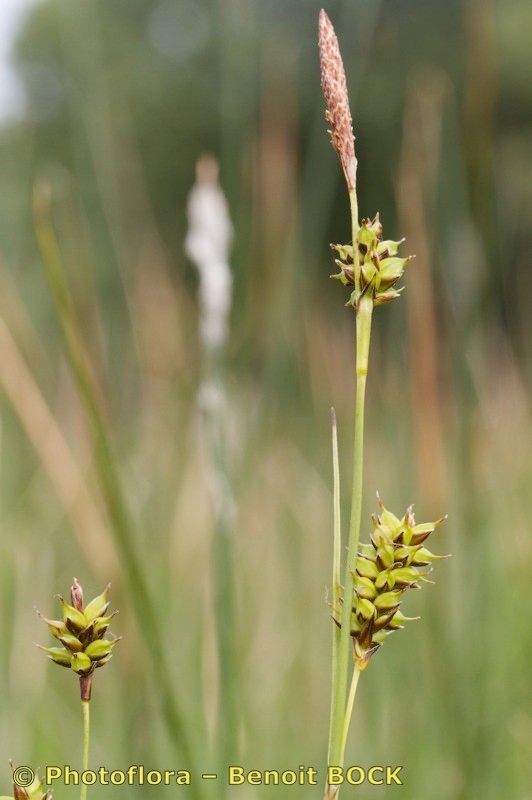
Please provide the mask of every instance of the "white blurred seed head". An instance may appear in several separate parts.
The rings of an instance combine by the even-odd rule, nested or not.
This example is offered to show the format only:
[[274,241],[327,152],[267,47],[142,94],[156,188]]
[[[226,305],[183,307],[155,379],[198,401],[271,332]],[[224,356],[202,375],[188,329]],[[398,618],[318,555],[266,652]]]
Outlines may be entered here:
[[210,349],[218,347],[226,341],[228,330],[228,319],[231,307],[232,291],[232,277],[229,261],[230,249],[233,237],[233,229],[230,218],[226,199],[218,183],[218,165],[214,156],[206,155],[199,159],[196,169],[196,181],[189,195],[188,202],[188,220],[189,226],[185,242],[186,253],[198,269],[200,280],[199,292],[200,300],[200,331],[204,346]]

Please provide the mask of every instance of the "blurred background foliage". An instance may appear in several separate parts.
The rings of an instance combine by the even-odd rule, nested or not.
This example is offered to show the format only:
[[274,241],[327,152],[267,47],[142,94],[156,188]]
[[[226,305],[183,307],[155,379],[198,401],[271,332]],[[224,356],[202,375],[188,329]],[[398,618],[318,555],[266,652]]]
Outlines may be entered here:
[[[225,371],[228,396],[229,475],[235,499],[236,686],[240,759],[252,768],[323,767],[328,723],[330,622],[324,594],[330,578],[332,512],[329,407],[338,413],[346,518],[350,467],[353,395],[353,319],[339,286],[327,278],[333,268],[328,242],[348,240],[348,207],[340,170],[326,136],[316,46],[317,2],[309,0],[43,0],[30,11],[12,54],[27,93],[27,113],[0,129],[0,374],[2,423],[0,578],[0,758],[8,788],[8,756],[23,764],[78,763],[78,692],[73,677],[46,664],[31,642],[46,640],[32,605],[51,616],[53,592],[65,592],[75,573],[94,594],[110,579],[120,615],[117,627],[125,642],[95,688],[93,763],[121,769],[135,762],[161,768],[188,767],[164,725],[146,646],[98,490],[84,417],[67,366],[33,231],[30,201],[37,180],[51,185],[58,238],[115,439],[123,484],[140,532],[137,544],[156,602],[168,658],[198,764],[210,769],[219,693],[210,573],[213,523],[197,398],[205,366],[197,331],[196,272],[183,254],[187,201],[197,158],[206,151],[216,154],[234,225],[234,301]],[[338,0],[325,6],[337,28],[348,74],[359,157],[359,197],[363,216],[380,211],[388,238],[408,237],[408,251],[416,253],[401,301],[377,312],[369,389],[366,500],[367,534],[375,489],[397,513],[414,500],[420,521],[450,511],[436,550],[454,555],[436,568],[436,585],[410,599],[408,610],[424,619],[388,642],[364,676],[349,757],[354,764],[404,764],[404,798],[462,799],[531,798],[532,549],[530,535],[532,456],[529,407],[532,171],[531,4],[523,0]],[[276,789],[245,788],[242,797],[261,797]],[[124,790],[101,787],[90,794],[119,796]],[[381,796],[383,790],[361,787],[357,797]],[[310,789],[292,788],[289,796],[309,796]]]

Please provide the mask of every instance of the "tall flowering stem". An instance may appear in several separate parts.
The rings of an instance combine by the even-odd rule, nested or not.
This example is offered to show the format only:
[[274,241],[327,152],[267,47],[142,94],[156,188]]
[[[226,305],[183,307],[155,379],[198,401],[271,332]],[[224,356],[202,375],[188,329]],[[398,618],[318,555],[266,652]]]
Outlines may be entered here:
[[[357,190],[356,186],[357,170],[353,129],[345,71],[335,31],[326,12],[322,9],[319,19],[319,48],[321,68],[321,82],[326,105],[326,118],[329,123],[332,143],[340,159],[350,198],[353,242],[357,239],[359,228]],[[352,597],[354,589],[353,571],[358,545],[361,520],[365,388],[367,376],[373,303],[370,297],[358,304],[356,332],[357,339],[355,429],[351,512],[348,545],[348,553],[344,579],[344,598]],[[333,645],[333,671],[330,727],[328,757],[329,765],[341,766],[343,762],[343,746],[350,658],[350,603],[343,601],[339,634]],[[360,268],[358,253],[354,253],[354,263],[355,294],[360,290]],[[327,787],[326,792],[327,797],[331,788]]]
[[[329,734],[328,766],[342,767],[360,674],[388,635],[401,628],[408,619],[399,610],[402,594],[409,588],[419,588],[428,579],[422,569],[438,558],[424,548],[422,543],[441,521],[416,525],[411,506],[401,520],[381,506],[380,514],[373,515],[374,530],[369,544],[360,544],[363,478],[365,398],[374,307],[389,303],[400,296],[396,286],[411,258],[397,255],[402,241],[384,240],[379,214],[372,219],[359,220],[357,189],[357,161],[345,72],[336,35],[327,14],[322,10],[319,19],[319,46],[322,84],[332,143],[340,159],[350,199],[352,243],[347,245],[333,245],[339,272],[332,276],[351,291],[347,305],[354,309],[356,321],[356,390],[351,508],[343,586],[340,586],[338,555],[341,550],[341,537],[338,488],[339,482],[335,420],[333,431],[335,502],[333,592],[333,619],[335,626],[333,637],[331,711]],[[326,784],[324,800],[332,800],[338,796],[339,787]]]

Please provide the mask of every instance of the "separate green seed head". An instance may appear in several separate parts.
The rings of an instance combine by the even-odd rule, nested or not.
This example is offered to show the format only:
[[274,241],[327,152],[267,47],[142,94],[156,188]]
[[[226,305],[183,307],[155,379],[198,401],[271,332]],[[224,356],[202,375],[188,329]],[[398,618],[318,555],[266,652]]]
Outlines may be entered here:
[[12,761],[10,763],[13,774],[13,797],[4,796],[0,796],[0,800],[52,800],[52,793],[46,790],[43,782],[37,773],[33,781],[28,787],[21,787],[15,778],[16,769]]
[[[360,292],[358,296],[353,291],[347,304],[356,308],[361,295],[367,292],[371,294],[375,306],[388,303],[400,296],[401,289],[395,289],[396,284],[402,277],[407,264],[412,260],[414,256],[400,257],[396,254],[404,239],[398,241],[382,240],[382,226],[378,213],[373,220],[367,219],[363,220],[358,231],[356,244],[360,269]],[[355,286],[354,261],[354,252],[353,245],[332,244],[332,248],[338,257],[335,262],[339,269],[332,277],[338,280],[345,286]]]
[[54,663],[73,670],[80,678],[82,700],[90,700],[92,685],[92,676],[95,669],[101,667],[111,659],[114,647],[120,639],[106,639],[105,635],[116,612],[106,616],[109,606],[108,596],[110,585],[104,591],[85,606],[83,589],[75,577],[71,590],[71,604],[66,603],[63,597],[59,596],[63,611],[63,621],[49,620],[40,615],[54,637],[59,640],[63,647],[41,648]]
[[[403,627],[406,622],[415,619],[404,616],[400,610],[403,595],[409,588],[419,588],[422,583],[430,582],[427,577],[431,570],[431,562],[447,556],[435,556],[421,544],[445,518],[433,523],[416,524],[413,510],[410,506],[401,519],[387,510],[379,497],[380,512],[372,517],[373,529],[370,543],[360,545],[354,576],[354,590],[351,629],[355,660],[360,671],[366,667],[371,657],[391,633]],[[339,625],[339,614],[335,621]]]

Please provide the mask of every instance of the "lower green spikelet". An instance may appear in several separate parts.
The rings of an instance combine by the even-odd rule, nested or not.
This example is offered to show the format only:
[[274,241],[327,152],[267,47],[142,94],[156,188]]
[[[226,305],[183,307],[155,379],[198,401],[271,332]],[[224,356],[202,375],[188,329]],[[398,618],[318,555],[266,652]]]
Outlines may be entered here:
[[[16,780],[17,770],[10,761],[13,774],[13,796],[0,796],[0,800],[52,800],[52,793],[47,790],[40,776],[36,774],[31,784],[26,787],[20,786]],[[25,770],[28,768],[21,768]]]
[[[372,655],[378,650],[389,635],[402,628],[406,622],[420,618],[404,616],[399,609],[406,589],[419,589],[423,583],[433,583],[427,577],[432,571],[432,562],[449,557],[434,555],[423,544],[434,530],[446,520],[446,515],[435,522],[416,524],[412,505],[408,508],[401,520],[388,511],[378,496],[380,511],[372,517],[373,529],[369,543],[360,545],[353,574],[354,590],[352,602],[351,635],[356,666],[361,671],[365,669]],[[334,608],[333,621],[340,627],[341,609]]]

